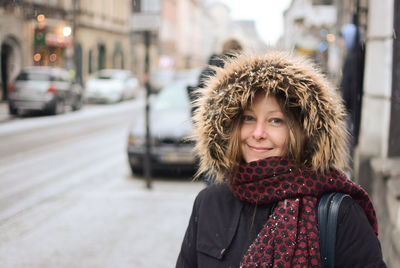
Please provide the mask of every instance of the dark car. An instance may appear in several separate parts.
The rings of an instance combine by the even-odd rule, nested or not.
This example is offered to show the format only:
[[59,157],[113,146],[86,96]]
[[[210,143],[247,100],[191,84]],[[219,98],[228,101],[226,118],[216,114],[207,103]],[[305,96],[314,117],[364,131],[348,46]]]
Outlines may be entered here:
[[[191,108],[187,90],[187,82],[183,81],[178,81],[162,89],[159,94],[155,97],[151,103],[150,115],[151,151],[151,167],[153,171],[171,171],[176,172],[195,171],[196,167],[196,160],[193,151],[194,144],[187,139],[192,133],[192,123],[190,118]],[[133,173],[141,174],[143,171],[145,151],[145,116],[143,111],[129,132],[128,145],[127,149],[130,167]]]
[[74,110],[78,110],[81,108],[83,100],[83,88],[70,74],[67,70],[59,68],[35,66],[23,68],[9,88],[9,113],[16,116],[21,111],[41,111],[46,113],[55,115],[64,112],[67,105]]

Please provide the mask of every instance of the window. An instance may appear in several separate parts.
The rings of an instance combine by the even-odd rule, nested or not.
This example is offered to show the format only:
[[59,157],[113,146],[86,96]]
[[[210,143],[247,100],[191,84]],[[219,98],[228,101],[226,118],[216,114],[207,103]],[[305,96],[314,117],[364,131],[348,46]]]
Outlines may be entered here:
[[132,11],[133,13],[137,13],[141,12],[141,0],[132,0]]
[[27,81],[31,80],[38,81],[51,81],[55,80],[47,73],[35,72],[24,72],[20,73],[16,79],[16,80],[21,81]]
[[333,5],[333,0],[313,0],[312,3],[314,5]]
[[93,68],[92,63],[93,57],[92,53],[93,53],[91,49],[90,48],[88,55],[88,61],[89,65],[88,66],[88,71],[90,75],[93,71]]

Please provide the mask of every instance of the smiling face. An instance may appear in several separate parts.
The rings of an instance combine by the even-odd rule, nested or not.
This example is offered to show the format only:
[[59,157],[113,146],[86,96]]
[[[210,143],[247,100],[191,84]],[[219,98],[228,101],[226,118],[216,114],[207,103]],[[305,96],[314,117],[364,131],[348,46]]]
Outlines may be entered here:
[[289,128],[284,115],[278,102],[274,96],[267,96],[262,92],[256,94],[251,105],[244,111],[240,128],[240,144],[242,157],[247,162],[255,161],[261,159],[273,156],[283,156],[287,150],[287,146],[289,138]]

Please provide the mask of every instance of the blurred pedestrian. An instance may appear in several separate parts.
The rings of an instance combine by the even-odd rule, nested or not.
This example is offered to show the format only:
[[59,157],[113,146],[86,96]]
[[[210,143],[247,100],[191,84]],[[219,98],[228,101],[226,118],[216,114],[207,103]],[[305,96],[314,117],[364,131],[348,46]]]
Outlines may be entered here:
[[[197,107],[193,105],[198,97],[199,91],[198,89],[206,87],[206,81],[216,73],[216,68],[224,68],[224,59],[229,58],[235,58],[243,49],[242,45],[237,40],[232,38],[227,40],[223,43],[222,50],[222,54],[220,55],[216,54],[212,54],[209,59],[207,67],[203,69],[198,78],[198,83],[197,87],[187,86],[188,92],[192,105],[191,112],[193,116],[193,114],[196,108]],[[211,185],[215,180],[215,176],[211,175],[203,174],[202,176],[207,185]]]
[[224,58],[233,58],[237,56],[238,54],[242,52],[243,48],[241,44],[235,39],[227,39],[223,44],[222,49],[222,53],[221,55],[215,54],[211,55],[208,62],[208,66],[202,71],[199,77],[199,80],[198,87],[203,88],[205,87],[205,81],[211,76],[215,74],[215,70],[213,66],[221,68],[225,67],[224,66]]
[[317,69],[307,61],[278,51],[260,56],[250,56],[242,55],[233,60],[226,59],[224,70],[219,68],[207,83],[207,87],[201,90],[194,117],[195,129],[196,151],[200,159],[199,175],[204,172],[215,175],[216,183],[201,191],[195,201],[192,213],[177,262],[176,267],[321,267],[321,261],[317,212],[319,197],[328,192],[341,192],[349,194],[353,198],[345,198],[339,209],[336,243],[335,267],[385,267],[377,234],[377,222],[372,204],[366,192],[347,178],[342,171],[346,169],[346,137],[345,113],[341,97]]
[[[202,70],[199,76],[197,86],[194,87],[189,85],[188,90],[189,95],[192,105],[197,99],[196,93],[198,88],[204,88],[207,80],[216,73],[216,68],[224,68],[224,58],[233,58],[241,52],[242,52],[243,48],[239,41],[233,38],[227,40],[223,43],[222,50],[222,54],[212,54],[209,58],[207,66]],[[194,111],[196,106],[192,106],[192,114]]]
[[363,90],[364,58],[365,53],[363,45],[361,41],[361,32],[357,26],[353,24],[347,24],[342,28],[341,35],[344,41],[346,50],[346,56],[342,71],[342,78],[340,86],[345,106],[348,113],[347,122],[347,128],[351,136],[348,146],[348,150],[350,158],[348,162],[352,166],[353,161],[352,160],[354,152],[354,148],[358,143],[361,118],[361,111]]

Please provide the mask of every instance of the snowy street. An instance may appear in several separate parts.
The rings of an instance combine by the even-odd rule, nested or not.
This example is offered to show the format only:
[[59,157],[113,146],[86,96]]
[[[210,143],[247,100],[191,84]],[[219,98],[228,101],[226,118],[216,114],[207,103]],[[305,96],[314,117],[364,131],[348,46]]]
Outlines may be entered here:
[[126,152],[126,145],[129,126],[133,123],[138,109],[143,109],[143,102],[138,99],[113,105],[95,105],[86,107],[81,111],[50,117],[34,117],[2,122],[0,126],[0,262],[3,267],[174,267],[181,243],[189,218],[195,196],[205,185],[200,182],[192,182],[190,177],[154,178],[152,190],[146,189],[144,179],[132,177],[129,169]]

